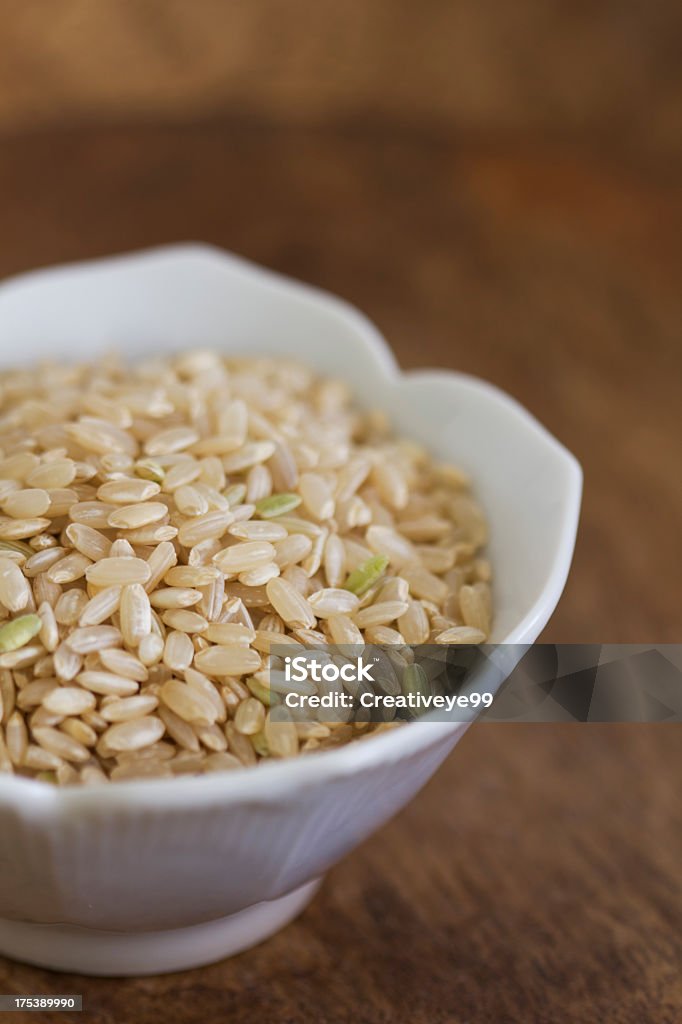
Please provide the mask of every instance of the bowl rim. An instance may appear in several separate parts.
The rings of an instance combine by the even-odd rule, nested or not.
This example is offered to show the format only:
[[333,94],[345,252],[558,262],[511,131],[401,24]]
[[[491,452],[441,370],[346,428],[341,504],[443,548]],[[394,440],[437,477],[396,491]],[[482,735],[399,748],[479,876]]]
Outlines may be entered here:
[[[381,763],[385,765],[409,758],[426,748],[447,742],[465,731],[471,722],[424,721],[411,722],[408,729],[389,730],[332,750],[317,752],[311,757],[300,757],[200,776],[182,776],[169,779],[132,780],[81,787],[51,787],[35,779],[0,774],[0,806],[13,806],[24,811],[52,810],[70,816],[97,809],[165,808],[190,803],[194,806],[243,803],[271,804],[319,786],[321,777],[328,781],[357,773]],[[3,297],[10,291],[68,274],[111,269],[125,264],[130,269],[158,260],[217,260],[237,273],[256,278],[278,291],[295,292],[344,320],[372,352],[387,377],[463,384],[483,398],[505,407],[536,436],[562,465],[565,489],[558,543],[543,591],[512,631],[499,642],[518,645],[534,641],[554,610],[566,582],[576,538],[582,491],[582,471],[578,460],[517,400],[495,385],[474,376],[447,369],[423,368],[402,371],[387,341],[365,313],[347,301],[327,291],[256,264],[250,260],[208,244],[187,242],[54,265],[17,274],[0,281],[0,317]]]

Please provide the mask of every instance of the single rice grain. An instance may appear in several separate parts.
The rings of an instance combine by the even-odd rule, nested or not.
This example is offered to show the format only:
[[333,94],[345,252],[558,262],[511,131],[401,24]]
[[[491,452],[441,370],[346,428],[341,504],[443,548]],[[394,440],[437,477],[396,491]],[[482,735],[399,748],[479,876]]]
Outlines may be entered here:
[[165,726],[162,720],[152,715],[145,715],[138,718],[117,722],[104,733],[102,739],[113,752],[136,751],[152,745],[164,735]]
[[58,715],[79,715],[86,711],[91,710],[95,707],[96,699],[93,693],[80,687],[61,686],[53,688],[43,699],[42,704],[47,710]]
[[114,585],[122,585],[136,583],[144,583],[150,578],[151,570],[147,562],[137,557],[107,557],[89,566],[85,573],[88,582],[97,586],[106,587]]
[[192,662],[194,655],[194,648],[190,639],[185,633],[178,631],[171,631],[166,638],[163,653],[163,661],[166,666],[173,671],[182,671],[188,667]]
[[288,625],[310,628],[314,627],[316,622],[315,614],[310,604],[291,583],[280,578],[276,578],[269,581],[266,585],[266,593],[271,604],[274,609]]
[[261,661],[259,653],[244,645],[238,644],[234,646],[213,645],[197,653],[194,658],[194,664],[199,670],[215,676],[237,676],[256,671],[260,668]]

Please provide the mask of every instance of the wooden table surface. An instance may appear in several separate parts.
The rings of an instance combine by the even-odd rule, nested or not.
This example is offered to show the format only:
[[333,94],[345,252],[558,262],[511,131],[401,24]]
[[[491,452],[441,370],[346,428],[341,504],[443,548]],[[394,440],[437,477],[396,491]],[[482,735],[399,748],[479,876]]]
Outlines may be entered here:
[[[59,261],[189,238],[213,242],[340,293],[367,311],[391,341],[403,366],[445,365],[486,377],[514,394],[578,455],[585,469],[584,511],[572,576],[545,638],[557,641],[680,641],[679,567],[682,561],[680,273],[682,252],[678,168],[601,142],[463,138],[409,123],[359,123],[288,129],[237,117],[190,125],[88,125],[3,139],[0,166],[1,275]],[[164,977],[123,981],[65,977],[0,959],[0,992],[82,992],[92,1022],[205,1022],[473,1024],[591,1022],[670,1024],[682,1020],[680,726],[482,725],[472,728],[449,761],[408,809],[330,873],[317,899],[296,923],[252,952],[206,968]],[[37,1013],[12,1019],[51,1021]]]

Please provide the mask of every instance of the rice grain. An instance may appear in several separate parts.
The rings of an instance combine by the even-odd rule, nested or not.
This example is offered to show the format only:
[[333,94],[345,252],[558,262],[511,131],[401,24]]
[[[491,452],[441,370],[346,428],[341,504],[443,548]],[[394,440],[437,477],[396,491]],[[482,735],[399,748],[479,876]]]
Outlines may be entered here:
[[229,547],[225,548],[214,557],[213,561],[224,574],[234,574],[253,569],[261,564],[270,562],[275,557],[275,549],[272,544],[267,541],[247,541],[237,543]]
[[120,628],[124,643],[129,647],[137,647],[143,637],[150,633],[152,626],[152,618],[150,600],[143,586],[139,583],[124,585],[121,592],[120,607]]
[[31,588],[20,568],[15,563],[4,557],[0,557],[0,602],[9,612],[17,612],[26,608],[31,599]]
[[80,687],[72,687],[62,686],[52,688],[42,701],[42,706],[57,715],[79,715],[86,711],[94,709],[96,702],[95,694]]
[[159,494],[161,488],[158,483],[151,480],[131,477],[129,478],[120,478],[106,482],[98,487],[96,494],[98,499],[103,502],[115,505],[127,506],[140,502],[145,502]]
[[81,762],[88,761],[90,757],[90,752],[84,745],[57,729],[49,727],[35,727],[32,731],[34,738],[43,749],[66,761],[73,762]]
[[119,607],[122,589],[120,586],[110,586],[101,590],[84,605],[80,612],[78,623],[80,627],[94,626],[104,622],[114,614]]
[[141,717],[117,722],[104,733],[102,739],[113,752],[136,751],[146,747],[150,747],[162,737],[165,731],[165,726],[162,720],[154,716],[148,715]]
[[116,647],[120,645],[122,637],[121,631],[113,626],[98,625],[92,626],[80,627],[74,630],[66,637],[65,642],[70,649],[81,655],[97,652],[108,647]]
[[151,569],[148,563],[138,557],[107,557],[89,566],[85,573],[88,582],[100,587],[119,586],[136,583],[144,583],[151,577]]
[[46,490],[39,488],[30,488],[13,491],[1,502],[3,512],[12,518],[23,519],[43,516],[48,510],[50,506],[50,496]]
[[171,679],[162,686],[160,695],[163,703],[183,721],[202,726],[210,726],[216,721],[217,713],[213,702],[200,691],[176,679]]
[[243,644],[237,644],[233,646],[214,645],[198,652],[194,658],[194,664],[199,670],[215,676],[239,676],[256,671],[260,668],[261,660],[259,653]]
[[181,672],[191,664],[194,657],[194,648],[190,638],[184,633],[177,631],[171,631],[166,638],[163,653],[163,662],[170,670]]
[[78,673],[76,677],[79,684],[94,693],[104,695],[110,695],[122,697],[127,697],[137,693],[139,688],[138,683],[132,680],[108,671],[92,670],[87,670]]

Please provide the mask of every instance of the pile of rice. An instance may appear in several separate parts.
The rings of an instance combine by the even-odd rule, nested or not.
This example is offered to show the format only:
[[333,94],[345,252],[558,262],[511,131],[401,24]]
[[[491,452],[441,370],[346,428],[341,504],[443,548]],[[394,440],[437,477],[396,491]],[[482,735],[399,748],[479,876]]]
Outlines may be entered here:
[[483,643],[491,629],[490,566],[479,554],[486,540],[486,523],[463,474],[453,467],[435,464],[418,444],[392,437],[383,415],[358,411],[341,381],[318,379],[309,368],[273,359],[226,358],[210,351],[196,351],[125,367],[113,356],[93,365],[53,365],[3,373],[0,382],[0,771],[68,784],[220,771],[336,746],[392,723],[272,721],[269,708],[279,697],[269,686],[272,644],[392,644],[410,664],[412,644]]

